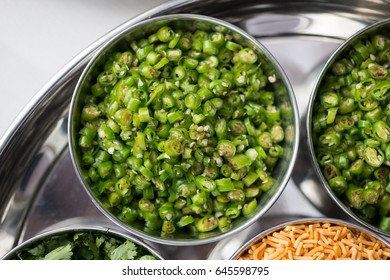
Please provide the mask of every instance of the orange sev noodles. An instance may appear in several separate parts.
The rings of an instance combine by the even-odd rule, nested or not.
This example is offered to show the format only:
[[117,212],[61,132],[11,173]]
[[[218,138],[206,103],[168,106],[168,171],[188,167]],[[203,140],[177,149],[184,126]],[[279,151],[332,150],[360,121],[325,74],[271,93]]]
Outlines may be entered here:
[[306,224],[287,225],[281,230],[272,232],[253,244],[245,251],[238,256],[238,260],[338,260],[342,259],[355,260],[383,260],[390,259],[390,248],[386,247],[384,243],[376,238],[363,232],[341,225],[325,222],[316,222],[318,223]]

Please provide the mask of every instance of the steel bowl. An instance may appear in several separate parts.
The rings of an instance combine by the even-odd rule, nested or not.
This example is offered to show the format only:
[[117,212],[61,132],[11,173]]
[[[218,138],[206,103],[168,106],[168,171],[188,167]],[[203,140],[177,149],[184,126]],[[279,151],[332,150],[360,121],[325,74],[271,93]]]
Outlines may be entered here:
[[386,232],[378,228],[376,222],[372,222],[365,219],[350,207],[341,196],[332,189],[327,181],[323,172],[317,160],[318,153],[317,155],[314,145],[313,132],[313,116],[314,106],[318,92],[326,77],[331,70],[334,63],[339,59],[346,56],[348,51],[350,51],[353,45],[359,40],[363,38],[367,38],[372,35],[381,30],[383,34],[389,34],[390,30],[390,19],[383,19],[362,29],[351,36],[340,45],[330,57],[324,65],[314,85],[309,101],[307,112],[306,124],[307,134],[307,143],[310,153],[310,157],[316,174],[322,186],[331,198],[347,216],[356,221],[373,231],[386,236],[390,238],[390,232]]
[[[254,245],[262,244],[264,238],[271,236],[276,232],[279,232],[287,227],[293,227],[299,225],[303,225],[308,226],[316,224],[320,224],[321,225],[329,223],[332,226],[337,226],[346,227],[355,237],[363,233],[365,238],[378,241],[382,249],[390,250],[390,245],[388,241],[379,235],[372,231],[367,229],[363,226],[349,222],[340,219],[326,218],[297,218],[277,225],[270,228],[261,232],[257,235],[252,238],[248,241],[233,254],[230,259],[233,260],[238,260],[246,254],[247,254],[249,249]],[[312,249],[324,245],[317,242]],[[295,246],[294,244],[290,244],[289,247]],[[334,236],[330,237],[333,238]]]
[[106,220],[100,219],[91,219],[79,217],[65,220],[59,223],[52,225],[34,236],[29,238],[17,245],[6,253],[1,259],[6,260],[17,259],[17,254],[23,250],[29,249],[37,245],[42,242],[67,234],[87,233],[96,234],[109,237],[122,242],[130,241],[136,245],[139,251],[147,255],[151,255],[157,260],[163,260],[164,258],[154,248],[142,241],[130,235],[119,228],[112,227],[112,225],[108,224]]
[[[278,198],[289,180],[297,154],[299,140],[298,109],[292,88],[284,72],[276,60],[264,46],[251,36],[236,26],[218,19],[200,15],[190,14],[175,14],[148,19],[130,26],[111,38],[108,42],[101,47],[89,62],[82,74],[75,89],[70,108],[68,132],[70,153],[77,174],[89,196],[98,208],[110,219],[115,223],[140,238],[162,244],[183,246],[210,243],[239,232],[260,218],[274,203]],[[274,85],[279,94],[280,104],[291,113],[283,122],[287,132],[284,144],[284,156],[275,168],[273,176],[276,182],[267,193],[261,196],[254,214],[236,219],[230,230],[225,232],[215,231],[200,234],[192,232],[162,236],[160,231],[145,231],[142,225],[134,225],[130,226],[124,223],[106,209],[102,203],[94,195],[91,191],[91,185],[80,163],[80,152],[77,146],[76,136],[79,130],[80,107],[82,106],[84,90],[88,85],[91,76],[100,63],[105,60],[106,54],[120,49],[122,44],[128,44],[133,40],[146,37],[163,25],[177,25],[191,32],[196,29],[217,30],[230,35],[243,45],[256,51],[262,64],[267,66],[277,76],[277,81]]]

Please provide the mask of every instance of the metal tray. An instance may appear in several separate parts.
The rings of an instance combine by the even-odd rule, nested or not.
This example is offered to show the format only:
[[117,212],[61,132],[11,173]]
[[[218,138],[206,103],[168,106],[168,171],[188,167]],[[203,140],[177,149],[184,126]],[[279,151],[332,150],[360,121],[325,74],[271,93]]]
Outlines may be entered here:
[[300,149],[291,179],[280,197],[263,218],[237,235],[215,243],[189,247],[179,247],[157,244],[149,244],[167,259],[228,259],[244,243],[259,232],[274,225],[299,217],[325,217],[338,218],[354,222],[339,209],[318,182],[312,166],[306,144],[306,135],[304,124],[307,104],[313,84],[321,68],[334,50],[347,38],[362,28],[374,22],[390,16],[390,3],[386,0],[369,1],[349,0],[329,1],[315,0],[297,1],[266,0],[248,1],[220,0],[184,1],[180,0],[167,2],[132,19],[113,30],[92,44],[69,63],[46,84],[18,117],[0,142],[0,257],[21,242],[50,227],[56,226],[67,220],[80,217],[99,220],[105,219],[92,203],[77,179],[70,157],[67,140],[67,122],[68,108],[74,88],[83,69],[98,47],[111,37],[130,25],[147,18],[159,15],[177,13],[197,13],[221,18],[239,26],[260,40],[280,62],[291,82],[297,98],[302,123]]

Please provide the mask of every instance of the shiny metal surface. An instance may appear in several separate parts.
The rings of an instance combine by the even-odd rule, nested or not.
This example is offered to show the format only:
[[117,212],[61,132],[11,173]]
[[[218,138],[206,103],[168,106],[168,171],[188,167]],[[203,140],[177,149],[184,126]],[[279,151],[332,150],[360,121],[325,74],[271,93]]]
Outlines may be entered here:
[[299,218],[293,220],[282,223],[276,226],[274,226],[260,233],[248,241],[241,247],[230,256],[230,259],[235,260],[239,259],[241,255],[245,252],[254,244],[261,241],[265,237],[273,233],[273,232],[277,232],[281,230],[287,226],[292,226],[300,224],[308,225],[318,223],[329,223],[340,226],[349,228],[354,232],[361,232],[366,234],[369,236],[373,237],[382,242],[385,247],[390,248],[390,244],[389,241],[378,235],[374,232],[362,226],[359,226],[343,220],[338,219],[320,218],[312,219],[314,218]]
[[120,240],[130,240],[140,248],[145,249],[148,253],[152,255],[157,259],[163,259],[162,256],[151,247],[147,244],[122,231],[112,227],[112,224],[107,222],[103,220],[95,219],[82,218],[73,218],[63,221],[48,228],[44,230],[40,233],[26,240],[15,247],[2,257],[3,260],[12,259],[18,251],[24,248],[34,245],[34,243],[39,242],[58,235],[68,233],[85,232],[105,235]]
[[228,239],[206,245],[186,247],[166,246],[150,244],[167,259],[195,259],[226,258],[227,254],[222,254],[224,250],[237,248],[260,231],[297,216],[319,217],[324,216],[346,219],[350,219],[330,197],[319,183],[310,161],[305,126],[305,114],[310,93],[321,68],[332,53],[342,42],[354,33],[368,25],[390,16],[389,1],[330,0],[325,2],[321,0],[286,1],[276,0],[238,1],[228,0],[179,1],[169,2],[130,20],[96,41],[61,70],[36,95],[29,105],[19,116],[0,141],[0,256],[24,240],[35,235],[48,226],[76,216],[100,217],[100,213],[80,186],[73,168],[67,144],[67,115],[72,94],[81,72],[98,47],[125,28],[141,20],[158,15],[189,12],[213,16],[226,20],[248,31],[259,39],[277,59],[284,69],[292,84],[298,103],[301,119],[300,148],[291,179],[280,197],[263,218],[242,232]]
[[[243,230],[264,215],[275,202],[283,191],[289,180],[297,155],[299,140],[299,115],[294,93],[287,77],[278,63],[265,47],[254,38],[230,23],[206,16],[190,14],[177,14],[155,17],[141,22],[125,30],[112,38],[100,48],[85,68],[76,86],[69,110],[69,124],[68,137],[70,153],[79,178],[85,189],[99,210],[115,223],[131,233],[141,238],[154,242],[171,245],[183,246],[198,245],[217,241]],[[89,89],[97,69],[108,60],[107,54],[111,54],[117,51],[124,51],[128,49],[119,49],[124,45],[128,45],[130,41],[146,38],[155,32],[162,26],[177,26],[186,31],[193,31],[202,28],[206,31],[217,30],[225,34],[229,34],[239,43],[254,50],[259,56],[259,65],[267,65],[267,69],[276,75],[276,82],[272,84],[274,92],[283,92],[276,102],[288,110],[293,111],[290,119],[283,119],[283,126],[288,131],[289,138],[283,143],[284,157],[280,159],[273,173],[275,184],[258,199],[258,203],[255,213],[249,216],[241,216],[233,221],[231,229],[225,232],[218,230],[202,233],[176,232],[165,237],[161,235],[161,231],[144,230],[144,224],[137,224],[129,225],[123,222],[106,208],[100,200],[93,194],[91,182],[82,165],[82,153],[78,147],[78,134],[81,128],[80,113],[84,104],[85,94],[89,94]]]
[[388,237],[390,237],[390,233],[386,232],[367,222],[353,212],[332,190],[326,180],[316,159],[313,142],[310,136],[312,133],[312,118],[314,102],[319,88],[329,68],[331,67],[332,63],[344,55],[344,51],[358,40],[364,36],[371,36],[368,34],[373,34],[380,29],[383,33],[385,29],[390,34],[390,18],[381,20],[374,23],[361,29],[352,35],[340,45],[327,61],[320,72],[317,78],[309,99],[307,111],[306,123],[307,139],[309,154],[314,167],[315,172],[321,183],[329,195],[335,202],[346,214],[350,216],[356,221],[373,231]]

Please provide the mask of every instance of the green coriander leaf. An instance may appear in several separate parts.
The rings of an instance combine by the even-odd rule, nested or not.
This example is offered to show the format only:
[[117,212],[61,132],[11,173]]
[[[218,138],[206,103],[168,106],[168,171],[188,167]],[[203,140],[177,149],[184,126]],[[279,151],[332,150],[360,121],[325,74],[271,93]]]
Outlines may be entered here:
[[85,234],[83,233],[75,233],[73,236],[73,240],[76,241]]
[[70,260],[72,255],[73,255],[71,243],[67,244],[67,245],[59,247],[53,250],[46,255],[44,259],[47,260]]
[[105,238],[102,236],[98,236],[96,239],[95,244],[97,248],[98,246],[98,248],[105,242]]
[[154,256],[150,255],[145,255],[141,257],[140,256],[139,260],[156,260],[156,258]]
[[84,249],[85,254],[87,252],[89,252],[89,254],[86,254],[85,258],[88,259],[99,259],[99,249],[96,245],[95,242],[95,238],[93,234],[91,233],[86,234],[84,235],[83,246],[79,245]]
[[110,257],[111,260],[133,260],[137,255],[137,249],[136,245],[132,242],[127,240],[126,242],[121,245],[111,252]]
[[110,259],[110,256],[112,252],[113,251],[120,245],[123,243],[113,238],[105,238],[104,244],[104,248],[105,256],[108,258],[106,259]]
[[41,257],[43,258],[45,254],[45,246],[41,243],[39,244],[35,247],[31,249],[28,250],[28,252],[32,255],[37,257]]

